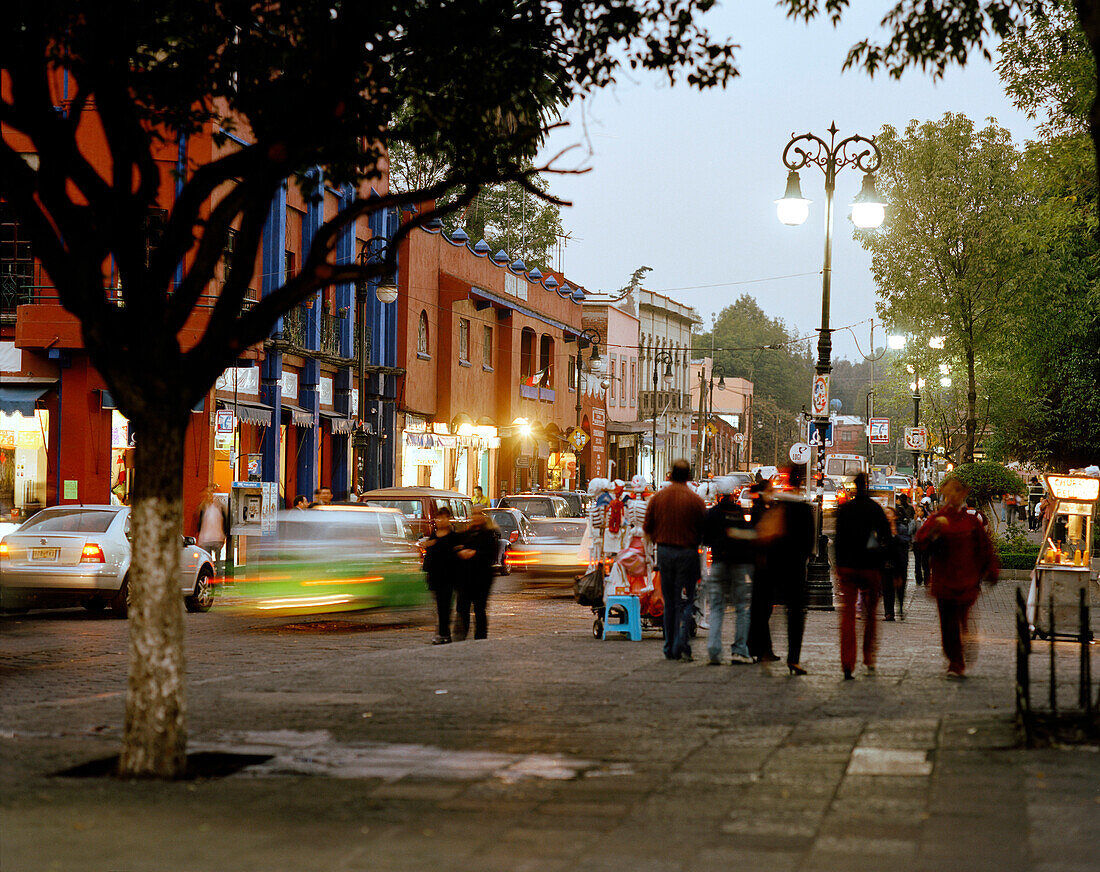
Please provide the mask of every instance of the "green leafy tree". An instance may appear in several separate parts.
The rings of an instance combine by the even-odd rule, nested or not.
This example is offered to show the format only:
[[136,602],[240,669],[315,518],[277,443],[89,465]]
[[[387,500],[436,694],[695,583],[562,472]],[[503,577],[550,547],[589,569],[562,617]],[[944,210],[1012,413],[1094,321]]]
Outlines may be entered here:
[[1035,252],[1021,278],[1018,294],[1011,300],[1010,319],[1005,335],[1003,367],[1013,391],[1013,401],[995,405],[996,447],[1001,453],[1063,469],[1083,465],[1100,454],[1100,264],[1095,243],[1097,216],[1091,140],[1086,131],[1087,112],[1095,91],[1095,71],[1085,36],[1069,3],[1051,4],[1048,16],[1026,32],[1014,32],[1003,44],[999,71],[1017,106],[1041,122],[1041,139],[1027,147],[1022,166],[1024,179],[1034,198],[1033,245]]
[[812,369],[806,343],[780,319],[767,316],[753,297],[745,293],[717,315],[711,331],[696,336],[695,356],[710,355],[713,347],[716,364],[724,368],[726,376],[746,378],[754,383],[754,394],[772,399],[780,408],[795,412],[808,403]]
[[[182,613],[174,580],[178,564],[184,437],[191,409],[243,350],[266,339],[281,314],[331,283],[359,281],[394,270],[395,244],[386,264],[340,263],[334,253],[345,227],[373,210],[437,199],[449,190],[459,192],[441,212],[459,211],[486,186],[510,181],[534,189],[529,166],[561,106],[615,81],[623,69],[656,71],[699,88],[725,84],[735,73],[732,43],[712,38],[698,21],[713,0],[632,0],[611,4],[556,0],[355,3],[311,0],[195,2],[176,0],[76,4],[59,0],[13,0],[5,6],[0,38],[0,194],[26,228],[64,307],[80,320],[85,348],[137,433],[131,574],[130,671],[120,769],[126,775],[176,777],[186,766],[186,714]],[[445,165],[444,177],[399,194],[358,198],[320,226],[298,272],[252,307],[246,305],[273,196],[288,182],[311,192],[320,166],[328,184],[365,192],[386,174],[388,144],[397,140]],[[146,217],[161,191],[176,183],[156,160],[160,148],[202,128],[215,130],[225,150],[184,175],[158,244],[146,257]],[[83,130],[100,127],[110,173],[102,175],[85,154]],[[217,302],[209,308],[200,299],[223,273],[221,261],[231,229],[236,240]],[[122,306],[109,297],[102,266],[112,258],[119,270]],[[179,333],[193,318],[203,329],[196,345],[184,351]],[[62,78],[69,84],[68,100],[60,104]],[[407,222],[396,235],[399,242],[415,225]],[[23,159],[29,142],[38,159]]]
[[[514,259],[522,259],[529,268],[537,267],[545,271],[552,266],[552,253],[563,234],[560,213],[560,202],[550,194],[547,181],[529,164],[524,168],[529,174],[523,184],[513,181],[486,185],[464,207],[443,219],[449,233],[460,226],[474,242],[483,239],[496,251],[503,249]],[[388,156],[390,189],[395,192],[413,191],[442,182],[451,170],[438,156],[421,155],[404,142],[392,142]],[[461,188],[444,191],[437,203],[444,208],[462,198]]]
[[[939,122],[910,122],[903,134],[887,125],[877,140],[884,159],[878,174],[880,187],[891,206],[881,231],[857,231],[857,237],[871,253],[880,315],[892,327],[915,336],[910,348],[926,348],[931,337],[944,337],[944,356],[955,362],[955,374],[965,386],[963,461],[972,461],[979,431],[979,382],[983,354],[999,340],[1007,301],[1014,293],[1027,251],[1028,198],[1017,172],[1020,157],[1007,131],[992,123],[978,132],[966,116],[947,114]],[[917,378],[929,379],[931,361],[916,357],[907,362]]]
[[969,497],[983,510],[995,526],[997,521],[997,513],[991,510],[992,502],[1007,494],[1022,496],[1027,494],[1026,484],[1021,477],[1001,464],[991,461],[963,464],[956,467],[947,477],[957,479],[967,486],[970,492]]

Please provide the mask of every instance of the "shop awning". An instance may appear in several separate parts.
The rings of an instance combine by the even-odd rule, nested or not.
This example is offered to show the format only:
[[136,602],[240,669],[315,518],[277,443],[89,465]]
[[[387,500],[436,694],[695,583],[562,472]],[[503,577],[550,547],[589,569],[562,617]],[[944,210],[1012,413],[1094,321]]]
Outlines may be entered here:
[[281,408],[290,412],[291,418],[291,422],[296,426],[306,428],[311,428],[315,426],[315,421],[312,413],[298,406],[287,403],[283,403]]
[[238,400],[236,403],[223,399],[218,401],[219,408],[233,411],[238,419],[243,422],[264,426],[272,426],[274,408],[268,405],[253,401]]
[[329,422],[331,433],[335,435],[346,435],[353,432],[355,423],[353,419],[335,411],[320,410],[320,416]]
[[34,414],[36,401],[52,388],[52,384],[21,384],[23,385],[6,386],[0,387],[0,411],[9,414],[18,413],[31,418]]

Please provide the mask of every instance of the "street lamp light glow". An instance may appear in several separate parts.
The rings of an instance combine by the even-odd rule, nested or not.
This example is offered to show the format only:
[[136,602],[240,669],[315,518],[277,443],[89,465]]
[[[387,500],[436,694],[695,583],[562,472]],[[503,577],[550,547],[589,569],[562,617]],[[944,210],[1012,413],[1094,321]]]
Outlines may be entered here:
[[900,350],[904,348],[906,343],[906,336],[895,334],[889,336],[887,341],[888,343],[888,347],[892,350]]
[[873,173],[865,173],[861,190],[851,205],[851,215],[853,223],[861,229],[875,229],[883,223],[885,216],[885,202],[876,189]]
[[777,208],[777,216],[782,223],[791,226],[797,226],[805,222],[808,216],[811,201],[803,197],[800,188],[800,179],[797,171],[791,170],[788,175],[787,187],[783,198],[774,201]]
[[532,425],[524,423],[520,427],[520,432],[522,437],[526,438],[530,437],[532,433]]

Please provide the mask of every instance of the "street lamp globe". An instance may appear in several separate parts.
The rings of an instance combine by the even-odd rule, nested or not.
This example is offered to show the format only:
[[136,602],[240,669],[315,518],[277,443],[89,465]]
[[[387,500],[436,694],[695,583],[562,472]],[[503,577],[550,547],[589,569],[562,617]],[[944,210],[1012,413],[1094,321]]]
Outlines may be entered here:
[[805,222],[808,216],[811,201],[803,197],[800,188],[800,180],[797,171],[791,170],[788,175],[787,185],[784,197],[775,201],[778,219],[783,223],[790,226],[797,226]]
[[861,190],[851,205],[851,213],[853,224],[862,229],[875,229],[883,223],[885,215],[885,202],[876,189],[873,173],[865,173]]
[[663,385],[667,388],[672,386],[674,379],[674,375],[672,371],[671,364],[667,364],[663,376]]
[[393,303],[398,298],[398,288],[392,277],[380,281],[376,288],[376,297],[379,302],[385,304]]

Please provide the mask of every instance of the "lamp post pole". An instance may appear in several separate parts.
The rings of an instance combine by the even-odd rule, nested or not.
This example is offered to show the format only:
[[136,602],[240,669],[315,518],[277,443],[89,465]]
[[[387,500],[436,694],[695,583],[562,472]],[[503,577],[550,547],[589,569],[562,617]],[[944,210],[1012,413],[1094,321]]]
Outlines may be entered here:
[[[789,172],[786,195],[777,204],[781,221],[790,224],[802,223],[808,213],[808,201],[802,198],[798,170],[810,164],[818,166],[825,175],[825,231],[822,279],[822,304],[812,409],[814,430],[823,434],[829,423],[828,380],[831,371],[831,338],[830,317],[832,241],[835,185],[837,172],[847,166],[854,166],[866,173],[863,190],[856,202],[878,207],[878,222],[864,224],[853,206],[853,220],[860,226],[874,227],[881,222],[881,201],[875,192],[872,173],[878,168],[882,158],[873,138],[855,134],[837,142],[835,122],[830,125],[828,142],[812,133],[793,136],[784,149],[782,159]],[[833,609],[827,537],[822,533],[824,454],[823,445],[812,445],[811,468],[817,481],[817,548],[808,568],[809,593],[808,603],[811,608]]]
[[[599,360],[598,346],[601,340],[601,336],[598,331],[593,328],[584,328],[578,338],[578,348],[576,358],[576,386],[575,429],[579,430],[581,425],[582,407],[582,373],[581,342],[585,341],[591,344],[593,348],[591,359],[593,363]],[[580,483],[578,463],[576,484],[578,488]],[[574,443],[575,453],[580,451]]]
[[665,372],[663,378],[666,382],[671,383],[673,376],[671,369],[673,358],[670,352],[662,350],[655,353],[654,358],[653,381],[653,411],[652,436],[653,482],[655,490],[658,484],[657,475],[657,448],[656,444],[657,434],[658,402],[657,390],[658,386],[660,364],[665,363]]
[[[914,421],[913,425],[915,428],[920,426],[920,403],[921,399],[919,371],[914,377],[913,405],[914,409]],[[914,469],[914,476],[919,480],[921,479],[919,465],[921,453],[918,449],[913,451]]]
[[[367,473],[369,442],[367,427],[367,374],[368,356],[367,305],[369,285],[366,281],[356,283],[356,325],[357,341],[356,356],[358,393],[357,424],[352,436],[352,444],[355,456],[356,488],[360,495],[368,490]],[[372,237],[362,243],[358,258],[361,265],[379,264],[385,262],[389,253],[389,240],[382,237]],[[375,282],[375,294],[380,303],[387,304],[395,301],[398,293],[395,277],[391,275],[382,275]],[[378,427],[378,485],[382,483],[381,469],[382,461],[381,439],[382,435],[382,398],[380,394],[377,398],[379,404]]]

